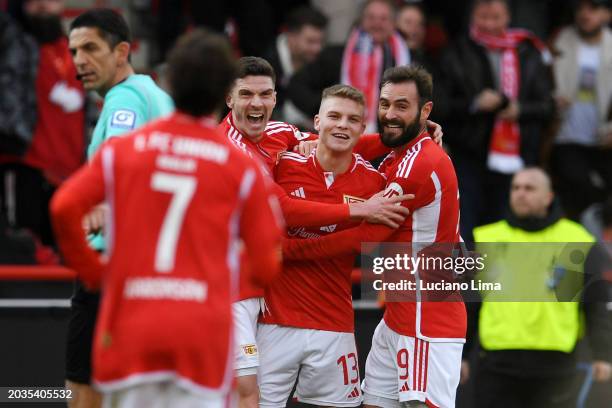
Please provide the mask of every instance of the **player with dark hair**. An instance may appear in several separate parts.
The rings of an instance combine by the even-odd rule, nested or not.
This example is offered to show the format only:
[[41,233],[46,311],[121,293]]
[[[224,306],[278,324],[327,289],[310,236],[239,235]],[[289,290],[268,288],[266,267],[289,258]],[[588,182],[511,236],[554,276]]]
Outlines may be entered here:
[[[92,9],[78,16],[71,24],[69,35],[69,46],[78,75],[86,90],[95,91],[104,98],[104,105],[93,133],[88,150],[88,157],[92,157],[104,141],[112,137],[124,134],[139,127],[150,120],[168,114],[174,110],[171,97],[158,87],[149,76],[135,74],[129,62],[130,48],[130,32],[124,19],[117,13],[109,9]],[[99,405],[100,401],[99,395],[88,385],[91,377],[91,344],[100,295],[84,290],[78,282],[72,301],[71,318],[68,330],[66,377],[68,386],[73,392],[74,397],[70,402],[71,407],[94,407]],[[103,204],[96,207],[85,219],[85,228],[91,232],[98,232],[104,229],[105,210],[106,206]],[[90,239],[92,247],[100,252],[104,252],[105,244],[101,234],[91,234]]]
[[[239,239],[244,243],[245,257],[249,264],[248,281],[266,285],[279,270],[280,221],[272,211],[273,197],[269,196],[261,165],[237,150],[216,128],[216,114],[233,80],[236,67],[228,42],[218,35],[195,30],[181,39],[169,56],[169,83],[177,112],[103,145],[87,167],[82,168],[55,196],[51,207],[60,247],[68,265],[75,269],[88,288],[104,288],[95,338],[93,363],[95,384],[104,392],[105,405],[121,407],[163,406],[168,407],[201,406],[219,408],[227,406],[233,378],[232,308],[240,272]],[[81,219],[89,208],[104,199],[109,202],[107,233],[109,261],[103,266],[95,252],[88,247],[82,233]]]

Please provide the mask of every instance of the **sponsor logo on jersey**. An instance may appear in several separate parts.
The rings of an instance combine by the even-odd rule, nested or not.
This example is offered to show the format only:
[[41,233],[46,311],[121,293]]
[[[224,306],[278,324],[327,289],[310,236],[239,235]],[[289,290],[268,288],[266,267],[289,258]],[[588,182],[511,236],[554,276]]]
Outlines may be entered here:
[[250,356],[254,356],[258,354],[257,346],[254,344],[245,344],[247,345],[242,345],[242,348],[245,355]]
[[129,129],[134,129],[136,122],[136,113],[133,111],[125,109],[122,109],[114,111],[111,118],[110,127]]
[[366,200],[362,198],[344,194],[343,197],[343,202],[347,204],[365,202]]
[[406,392],[410,391],[410,389],[407,382],[406,383],[405,381],[403,385],[399,391],[400,392]]

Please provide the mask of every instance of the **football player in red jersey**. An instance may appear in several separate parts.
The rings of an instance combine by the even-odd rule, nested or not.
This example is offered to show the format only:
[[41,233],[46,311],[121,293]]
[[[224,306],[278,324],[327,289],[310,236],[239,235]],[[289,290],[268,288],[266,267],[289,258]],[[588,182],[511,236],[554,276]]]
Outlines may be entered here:
[[[265,291],[266,311],[260,320],[257,335],[257,341],[261,354],[261,364],[259,369],[260,407],[284,407],[297,379],[297,401],[320,406],[359,406],[362,399],[354,334],[354,320],[351,295],[351,273],[355,255],[348,254],[334,259],[283,263],[283,272]],[[365,127],[365,99],[363,93],[348,85],[336,85],[324,90],[319,113],[315,118],[315,128],[319,134],[319,146],[307,157],[288,152],[282,154],[275,170],[275,181],[295,200],[313,200],[326,203],[337,203],[366,200],[384,187],[386,179],[365,160],[353,151]],[[328,235],[358,225],[356,221],[346,221],[325,226],[315,227],[298,226],[287,230],[287,237],[297,240]]]
[[[94,343],[94,382],[105,394],[105,404],[122,407],[171,406],[226,407],[233,377],[234,348],[232,334],[232,304],[239,274],[239,239],[243,241],[251,282],[261,284],[268,283],[279,270],[280,223],[270,204],[274,202],[259,164],[236,149],[216,128],[216,114],[234,78],[236,65],[226,40],[219,36],[196,30],[181,39],[169,57],[169,84],[177,110],[175,114],[152,123],[122,138],[114,139],[104,144],[93,160],[65,184],[54,197],[51,208],[60,247],[68,265],[74,269],[89,288],[103,287],[104,293]],[[110,208],[107,232],[109,261],[105,266],[86,243],[81,224],[82,218],[91,207],[106,198]]]
[[[456,176],[451,160],[442,149],[433,142],[426,130],[426,120],[432,109],[432,79],[428,72],[418,67],[395,67],[386,71],[383,77],[379,108],[379,120],[383,130],[381,137],[382,142],[393,149],[378,169],[386,176],[388,195],[414,194],[415,198],[401,203],[412,212],[398,229],[364,223],[358,227],[317,239],[285,240],[283,245],[285,260],[316,259],[332,259],[345,254],[358,254],[361,250],[361,242],[405,242],[426,246],[443,243],[454,245],[460,240],[458,231],[459,215],[459,196]],[[419,407],[453,407],[460,373],[461,356],[466,330],[466,312],[460,294],[453,292],[443,302],[421,301],[418,293],[415,301],[388,301],[385,314],[374,335],[371,350],[367,358],[363,390],[365,407],[398,407],[402,404]],[[416,271],[416,279],[425,279]]]

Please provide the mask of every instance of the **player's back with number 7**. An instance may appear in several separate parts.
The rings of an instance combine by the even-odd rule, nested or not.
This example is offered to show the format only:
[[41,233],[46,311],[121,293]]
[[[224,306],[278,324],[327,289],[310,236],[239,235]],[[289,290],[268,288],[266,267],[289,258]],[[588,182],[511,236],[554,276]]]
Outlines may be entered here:
[[78,219],[77,205],[86,206],[105,198],[110,202],[108,245],[109,253],[108,270],[103,272],[102,267],[86,267],[84,242],[63,241],[62,248],[69,263],[78,270],[84,283],[92,289],[103,284],[105,295],[102,302],[94,345],[94,378],[100,387],[128,379],[131,375],[174,371],[200,385],[215,388],[232,377],[230,336],[232,289],[237,287],[238,269],[238,238],[243,239],[255,265],[268,265],[254,271],[253,279],[265,284],[277,268],[271,265],[280,232],[270,207],[263,178],[256,164],[232,146],[216,130],[212,119],[207,122],[177,113],[168,118],[155,122],[132,135],[109,141],[90,164],[69,181],[55,199],[53,207],[60,237],[71,236],[65,227],[74,224],[71,219]]
[[[53,200],[52,211],[61,249],[68,265],[77,270],[83,282],[92,290],[101,287],[104,292],[95,333],[93,359],[93,379],[103,392],[113,392],[144,384],[168,381],[202,398],[221,397],[228,393],[233,375],[233,358],[231,304],[237,297],[239,266],[239,240],[245,243],[253,283],[266,284],[279,270],[280,225],[270,205],[272,200],[258,164],[230,144],[225,136],[217,132],[213,117],[176,112],[169,117],[154,122],[125,137],[113,139],[104,144],[90,163],[64,184]],[[102,265],[97,256],[87,245],[79,222],[89,208],[105,198],[110,207],[107,232],[108,264]],[[195,33],[190,39],[194,43],[207,41],[207,35]],[[189,41],[183,41],[183,48],[189,50]]]

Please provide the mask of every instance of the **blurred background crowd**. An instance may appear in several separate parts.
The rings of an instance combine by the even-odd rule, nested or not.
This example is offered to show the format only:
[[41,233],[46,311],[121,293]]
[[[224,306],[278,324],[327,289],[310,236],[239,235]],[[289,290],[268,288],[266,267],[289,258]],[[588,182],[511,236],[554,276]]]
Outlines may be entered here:
[[539,165],[550,171],[563,212],[570,218],[582,222],[601,239],[604,231],[602,213],[612,185],[612,41],[608,0],[511,0],[476,11],[469,0],[446,1],[432,0],[242,0],[220,1],[158,0],[0,0],[1,53],[0,66],[0,218],[2,247],[0,263],[57,263],[46,208],[54,189],[84,161],[85,147],[101,101],[94,95],[86,95],[74,75],[63,28],[86,8],[100,6],[115,8],[127,18],[133,32],[132,63],[138,72],[149,73],[163,84],[165,54],[180,34],[199,25],[228,35],[238,55],[264,56],[277,72],[277,104],[273,118],[295,124],[305,130],[311,128],[323,88],[339,82],[349,83],[364,91],[368,104],[368,132],[378,131],[375,115],[380,73],[387,67],[408,63],[422,64],[433,73],[435,88],[433,118],[443,126],[446,146],[455,164],[461,188],[461,232],[465,240],[471,241],[473,227],[501,219],[506,213],[511,175],[522,166]]

